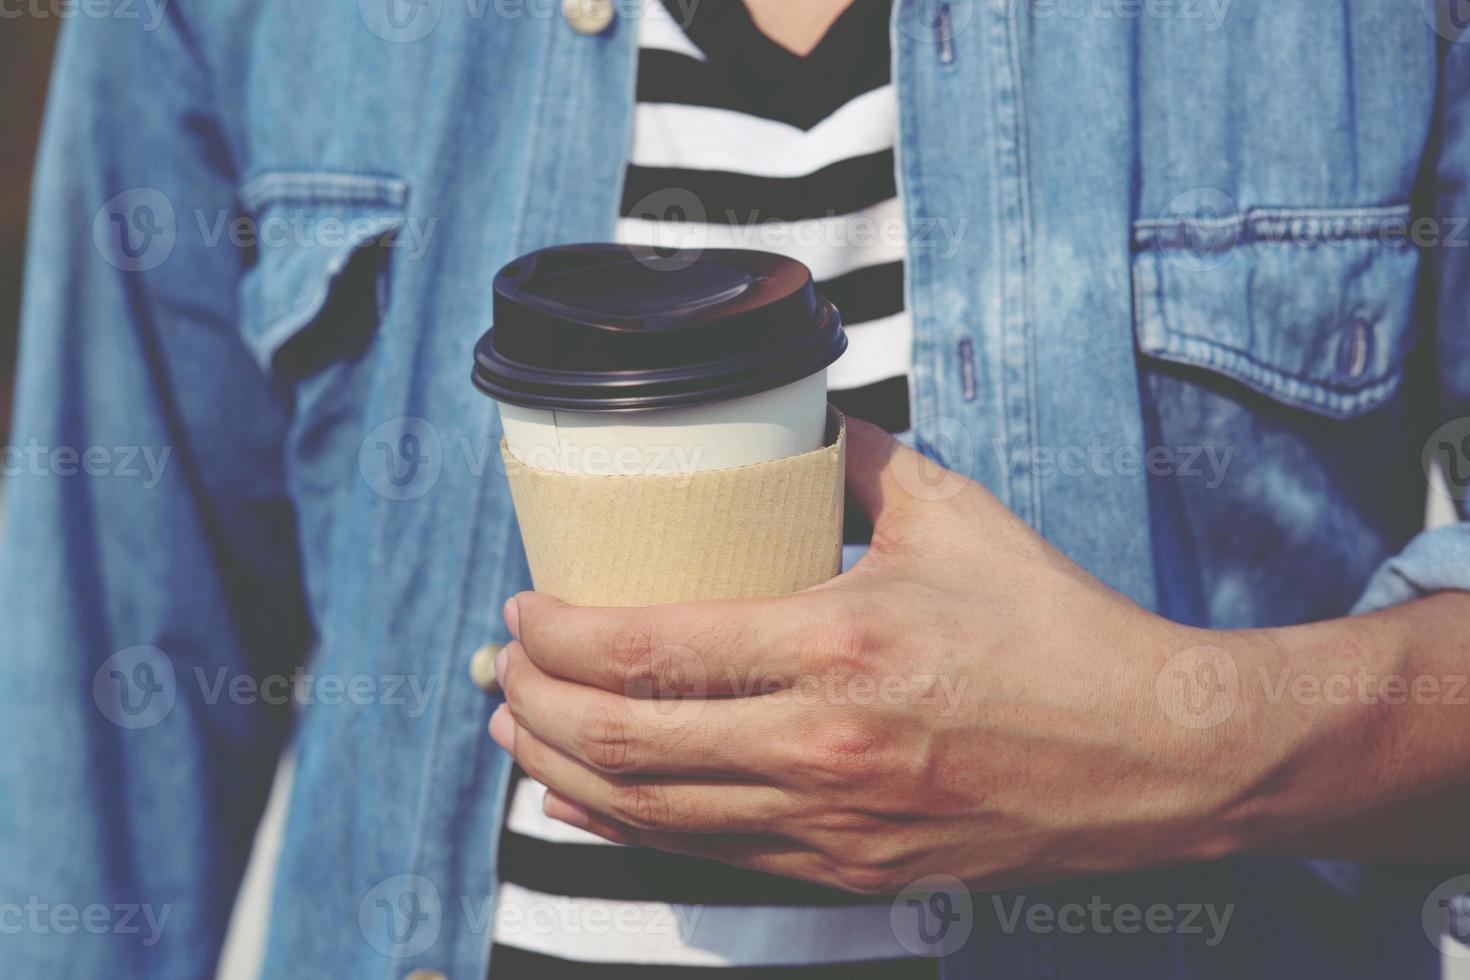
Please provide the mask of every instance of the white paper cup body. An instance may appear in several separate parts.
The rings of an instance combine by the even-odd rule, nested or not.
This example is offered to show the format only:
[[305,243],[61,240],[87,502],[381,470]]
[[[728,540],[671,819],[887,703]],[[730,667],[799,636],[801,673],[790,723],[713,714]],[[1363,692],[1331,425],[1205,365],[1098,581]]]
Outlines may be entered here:
[[510,453],[518,460],[536,468],[581,475],[685,475],[704,470],[723,469],[772,461],[817,450],[824,445],[826,432],[826,370],[821,370],[799,381],[771,390],[707,405],[626,413],[584,412],[527,408],[500,402],[504,432]]

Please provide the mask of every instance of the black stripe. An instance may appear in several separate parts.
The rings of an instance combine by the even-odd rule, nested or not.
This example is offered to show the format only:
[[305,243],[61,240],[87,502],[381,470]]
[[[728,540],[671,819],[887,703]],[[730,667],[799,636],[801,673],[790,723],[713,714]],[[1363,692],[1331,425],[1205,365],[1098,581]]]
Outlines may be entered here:
[[637,74],[636,99],[639,104],[676,104],[726,110],[750,116],[761,116],[762,106],[743,91],[731,85],[707,64],[687,55],[661,49],[639,49]]
[[507,830],[503,831],[499,862],[500,880],[549,895],[618,900],[713,905],[810,906],[830,907],[870,904],[887,900],[843,892],[798,880],[742,869],[712,861],[642,848],[605,845],[553,843]]
[[869,72],[853,77],[851,83],[831,92],[827,97],[832,104],[799,106],[790,100],[771,101],[743,86],[733,83],[725,73],[707,63],[674,51],[650,48],[640,49],[635,100],[643,104],[671,104],[724,110],[793,126],[808,131],[855,99],[889,83],[888,71]]
[[829,401],[845,414],[865,420],[894,433],[906,431],[910,426],[909,395],[908,380],[906,376],[898,376],[864,386],[829,392]]
[[[742,2],[695,3],[686,18],[677,0],[664,0],[676,22],[685,23],[685,33],[707,55],[708,63],[684,57],[720,80],[713,84],[737,91],[749,107],[743,110],[808,130],[855,97],[888,83],[891,76],[888,28],[889,0],[854,0],[812,52],[800,58],[765,35],[754,24]],[[639,101],[683,101],[680,94],[686,86],[664,82],[683,80],[649,76],[650,98]],[[640,91],[643,60],[655,53],[651,50],[640,50]]]
[[844,325],[851,326],[896,315],[904,311],[904,264],[901,259],[887,263],[856,269],[833,279],[817,283],[818,292],[833,303],[841,313]]
[[851,962],[797,966],[701,967],[658,965],[579,962],[544,955],[497,943],[492,947],[490,976],[495,980],[683,980],[687,978],[742,980],[935,980],[938,976],[938,960],[917,958]]
[[799,177],[775,177],[683,168],[656,168],[633,164],[628,167],[620,210],[622,217],[670,220],[662,210],[672,188],[694,196],[702,204],[705,222],[744,226],[773,221],[797,221],[849,214],[895,199],[894,153],[891,149],[835,162],[811,174]]

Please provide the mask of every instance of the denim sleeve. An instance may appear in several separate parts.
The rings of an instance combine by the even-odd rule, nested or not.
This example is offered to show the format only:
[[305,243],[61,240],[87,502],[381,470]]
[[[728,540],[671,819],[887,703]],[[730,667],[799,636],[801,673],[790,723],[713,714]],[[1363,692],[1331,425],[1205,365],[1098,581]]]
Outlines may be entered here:
[[1436,166],[1425,204],[1436,221],[1436,245],[1425,250],[1428,267],[1428,299],[1435,321],[1433,336],[1439,427],[1428,437],[1424,457],[1437,459],[1445,476],[1444,485],[1452,499],[1460,522],[1423,532],[1375,572],[1353,611],[1367,613],[1442,590],[1470,590],[1470,37],[1470,33],[1444,43],[1436,141]]
[[200,231],[233,214],[237,178],[210,95],[211,78],[183,4],[169,3],[155,23],[96,5],[67,22],[55,65],[29,229],[16,412],[4,459],[4,513],[0,544],[0,882],[0,959],[11,976],[209,977],[290,716],[289,705],[260,697],[252,679],[291,671],[309,641],[281,460],[287,405],[251,358],[236,329],[237,281],[249,256]]

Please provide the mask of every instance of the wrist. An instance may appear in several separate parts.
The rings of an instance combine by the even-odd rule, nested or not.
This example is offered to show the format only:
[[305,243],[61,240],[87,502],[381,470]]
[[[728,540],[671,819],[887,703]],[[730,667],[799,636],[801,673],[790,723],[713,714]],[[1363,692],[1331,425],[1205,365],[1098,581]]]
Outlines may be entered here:
[[1126,654],[1113,677],[1127,687],[1124,741],[1150,763],[1117,784],[1122,797],[1109,804],[1109,812],[1138,814],[1117,853],[1124,868],[1200,862],[1241,854],[1368,860],[1455,857],[1465,855],[1464,820],[1470,813],[1470,723],[1466,725],[1470,644],[1460,628],[1470,614],[1470,593],[1442,593],[1382,612],[1293,627],[1217,632],[1185,627],[1152,616],[1128,618],[1116,634]]
[[1205,853],[1217,857],[1232,854],[1338,856],[1356,851],[1347,841],[1371,820],[1375,804],[1396,794],[1405,768],[1405,746],[1412,744],[1415,701],[1423,698],[1426,677],[1414,663],[1412,638],[1401,622],[1386,618],[1353,617],[1300,626],[1206,634],[1207,640],[1222,651],[1235,673],[1229,712],[1219,725],[1211,770],[1220,777],[1217,818],[1199,835]]

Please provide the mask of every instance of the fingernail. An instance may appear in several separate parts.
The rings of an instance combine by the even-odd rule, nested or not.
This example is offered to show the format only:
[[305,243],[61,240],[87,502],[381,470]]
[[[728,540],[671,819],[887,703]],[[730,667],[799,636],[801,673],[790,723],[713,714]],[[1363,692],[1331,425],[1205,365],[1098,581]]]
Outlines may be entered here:
[[586,827],[591,820],[588,811],[576,804],[548,790],[544,800],[543,809],[546,816],[575,827]]
[[516,727],[515,722],[507,707],[502,704],[494,712],[490,720],[489,731],[491,737],[497,745],[507,752],[513,754],[514,750]]
[[504,690],[508,661],[508,644],[499,650],[495,657],[494,670],[497,683],[502,690]]
[[505,603],[503,609],[503,616],[509,631],[513,637],[519,639],[519,618],[518,603],[516,597],[512,596]]

